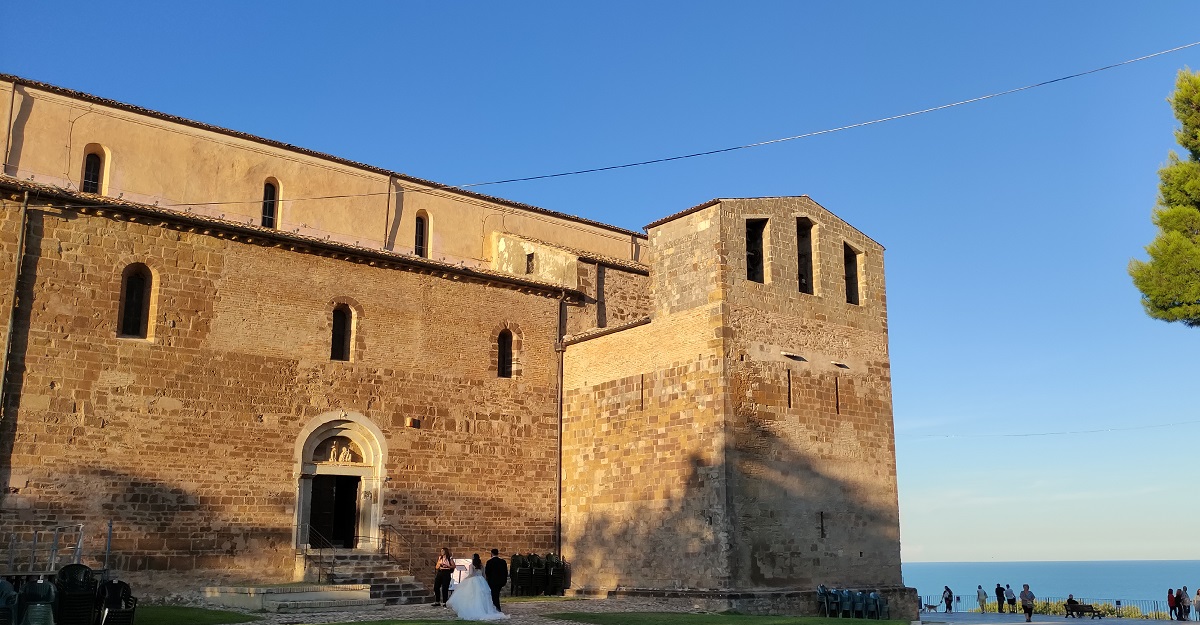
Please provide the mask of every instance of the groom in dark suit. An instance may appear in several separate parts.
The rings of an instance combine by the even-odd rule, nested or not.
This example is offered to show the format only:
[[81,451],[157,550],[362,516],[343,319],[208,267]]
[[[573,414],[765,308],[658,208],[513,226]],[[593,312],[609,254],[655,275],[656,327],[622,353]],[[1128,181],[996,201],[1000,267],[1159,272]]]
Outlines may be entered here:
[[491,557],[484,566],[484,576],[490,588],[491,592],[492,601],[496,609],[500,611],[500,594],[501,590],[508,580],[508,567],[506,561],[498,556],[498,549],[493,548],[491,551]]

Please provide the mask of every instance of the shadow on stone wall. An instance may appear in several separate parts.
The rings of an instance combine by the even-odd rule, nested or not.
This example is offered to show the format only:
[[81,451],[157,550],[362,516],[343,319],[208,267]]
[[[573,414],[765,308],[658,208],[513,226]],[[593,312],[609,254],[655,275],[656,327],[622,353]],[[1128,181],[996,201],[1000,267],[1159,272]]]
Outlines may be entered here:
[[[830,587],[879,588],[901,586],[897,513],[894,504],[870,500],[859,485],[838,478],[820,468],[828,462],[786,442],[752,417],[733,433],[725,452],[726,463],[708,467],[696,454],[688,458],[691,468],[686,480],[673,486],[676,494],[670,501],[625,501],[626,509],[619,515],[591,514],[582,525],[567,529],[573,580],[586,587],[737,589],[741,590],[786,589],[812,590],[821,583]],[[729,488],[722,503],[729,515],[704,503],[706,489],[722,477]],[[654,481],[652,472],[644,479]]]
[[[13,483],[12,458],[20,410],[20,400],[24,388],[31,316],[40,252],[27,253],[21,259],[13,312],[11,334],[8,345],[0,347],[8,349],[7,370],[0,373],[4,387],[4,405],[0,406],[0,519],[4,518],[3,514],[7,506],[6,500],[11,496],[19,493],[24,484]],[[44,221],[41,212],[32,209],[27,212],[27,218],[25,246],[27,250],[40,250]]]
[[[106,560],[110,569],[123,572],[221,569],[230,581],[244,581],[291,574],[294,555],[291,527],[237,521],[220,496],[202,496],[175,485],[110,470],[73,468],[63,459],[63,471],[55,473],[53,482],[30,481],[29,492],[10,495],[4,514],[6,537],[10,531],[24,548],[18,548],[16,559],[20,568],[28,565],[34,530],[50,531],[57,526],[84,525],[82,561],[93,568],[103,568]],[[42,533],[35,566],[46,565],[48,554],[47,533]],[[59,563],[70,556],[71,545],[60,545]],[[111,551],[107,551],[108,523],[112,523]]]

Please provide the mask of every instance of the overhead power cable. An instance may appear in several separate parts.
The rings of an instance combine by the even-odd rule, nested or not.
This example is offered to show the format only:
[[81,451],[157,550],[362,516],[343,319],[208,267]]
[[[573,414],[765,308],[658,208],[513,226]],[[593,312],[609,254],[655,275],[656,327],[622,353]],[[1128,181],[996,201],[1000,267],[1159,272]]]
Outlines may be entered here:
[[[429,188],[404,187],[405,193],[435,193],[442,191],[465,190],[476,187],[549,179],[630,168],[708,156],[770,145],[839,132],[917,116],[1009,95],[1109,70],[1198,46],[1198,41],[1104,66],[1044,81],[942,105],[827,129],[819,130],[791,136],[686,154],[638,161],[620,164],[530,176],[454,185],[435,185]],[[363,197],[387,195],[387,191],[368,193],[321,196],[298,198],[284,198],[289,202]],[[163,205],[168,207],[216,205],[259,204],[262,199],[169,204]]]
[[920,115],[1012,94],[1100,72],[1200,45],[1199,41],[1109,65],[1045,81],[990,94],[924,109],[858,123],[781,138],[681,155],[660,158],[615,165],[548,174],[458,185],[454,188],[463,189],[479,186],[504,184],[608,171],[687,159],[724,153],[769,145],[843,131]]

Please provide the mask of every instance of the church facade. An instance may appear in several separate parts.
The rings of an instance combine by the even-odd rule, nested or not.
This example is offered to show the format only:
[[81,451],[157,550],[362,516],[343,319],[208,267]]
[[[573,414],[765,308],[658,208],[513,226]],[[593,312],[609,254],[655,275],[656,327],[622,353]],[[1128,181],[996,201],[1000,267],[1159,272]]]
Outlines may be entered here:
[[570,564],[572,590],[709,593],[810,591],[817,585],[875,588],[902,595],[882,247],[807,197],[718,199],[663,218],[638,232],[482,194],[17,77],[0,74],[0,119],[6,120],[0,195],[0,284],[5,338],[0,433],[0,538],[20,542],[57,525],[86,524],[85,554],[103,553],[106,523],[113,522],[110,567],[134,578],[158,575],[186,585],[289,581],[304,574],[303,547],[319,542],[344,549],[376,551],[386,542],[394,557],[422,579],[437,550],[561,553]]

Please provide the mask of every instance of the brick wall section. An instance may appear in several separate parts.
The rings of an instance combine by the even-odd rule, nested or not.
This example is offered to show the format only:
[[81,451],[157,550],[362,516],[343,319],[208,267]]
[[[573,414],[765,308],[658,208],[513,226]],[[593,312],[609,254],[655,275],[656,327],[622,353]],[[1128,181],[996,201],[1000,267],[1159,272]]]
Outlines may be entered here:
[[[406,533],[422,578],[439,545],[468,553],[496,546],[506,552],[554,549],[557,466],[556,390],[558,302],[555,298],[237,242],[154,226],[44,208],[31,213],[30,257],[37,262],[22,289],[38,294],[21,307],[8,390],[21,398],[0,425],[0,441],[12,444],[10,484],[18,490],[0,504],[0,525],[27,540],[31,529],[81,521],[92,529],[86,553],[102,552],[102,523],[113,518],[115,569],[226,569],[224,578],[287,581],[292,574],[297,482],[295,449],[300,430],[319,415],[342,409],[364,415],[383,432],[390,452],[383,471],[390,479],[381,492],[383,518]],[[130,262],[145,262],[155,273],[157,300],[154,341],[117,338],[115,328],[122,268]],[[350,297],[362,308],[354,362],[329,362],[328,309],[337,297]],[[491,335],[497,323],[508,320],[520,326],[524,375],[500,380],[490,371]],[[0,252],[9,253],[14,205],[6,201],[0,226]],[[405,417],[420,417],[421,429],[404,428]]]

